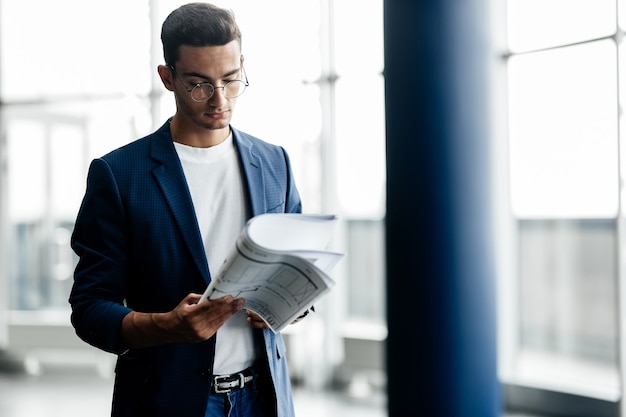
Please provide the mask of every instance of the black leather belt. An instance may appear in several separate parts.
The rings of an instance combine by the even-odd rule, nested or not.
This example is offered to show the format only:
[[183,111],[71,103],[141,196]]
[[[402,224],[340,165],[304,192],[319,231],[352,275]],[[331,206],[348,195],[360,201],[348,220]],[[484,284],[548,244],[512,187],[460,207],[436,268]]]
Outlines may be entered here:
[[248,368],[241,372],[228,375],[217,375],[213,377],[212,392],[219,394],[226,394],[232,391],[244,388],[250,384],[254,379],[254,372],[252,368]]

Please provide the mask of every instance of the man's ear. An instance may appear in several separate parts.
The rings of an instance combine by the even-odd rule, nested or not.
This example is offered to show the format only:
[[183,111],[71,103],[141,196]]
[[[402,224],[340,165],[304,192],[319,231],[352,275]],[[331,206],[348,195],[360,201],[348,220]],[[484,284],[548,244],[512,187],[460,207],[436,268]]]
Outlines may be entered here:
[[161,80],[163,84],[167,90],[172,91],[174,90],[173,81],[173,75],[172,71],[170,67],[166,65],[159,65],[157,69]]

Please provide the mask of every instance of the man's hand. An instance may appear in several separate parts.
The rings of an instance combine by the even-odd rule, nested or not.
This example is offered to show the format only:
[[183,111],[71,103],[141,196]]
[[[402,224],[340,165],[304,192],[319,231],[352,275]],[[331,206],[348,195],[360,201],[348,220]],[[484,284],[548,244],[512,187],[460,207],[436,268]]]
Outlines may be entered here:
[[254,312],[250,310],[246,310],[248,324],[249,323],[252,327],[261,329],[270,328],[267,324],[259,315]]
[[229,295],[215,300],[211,300],[198,304],[201,295],[192,293],[182,300],[176,308],[168,314],[162,322],[155,321],[165,330],[174,337],[174,341],[185,342],[196,342],[208,339],[213,336],[222,325],[233,315],[242,309],[244,304],[244,299],[235,299]]
[[[246,310],[247,318],[248,323],[253,327],[262,329],[267,328],[271,327],[257,314],[250,310]],[[305,312],[295,319],[291,324],[295,324],[303,319],[309,314],[310,310],[306,310]]]
[[231,295],[197,304],[202,295],[191,293],[184,298],[172,311],[165,313],[149,313],[131,312],[123,319],[121,332],[122,342],[127,348],[140,348],[174,342],[185,342],[192,343],[206,340],[213,336],[217,331],[229,318],[242,309],[245,301],[244,299],[234,299]]

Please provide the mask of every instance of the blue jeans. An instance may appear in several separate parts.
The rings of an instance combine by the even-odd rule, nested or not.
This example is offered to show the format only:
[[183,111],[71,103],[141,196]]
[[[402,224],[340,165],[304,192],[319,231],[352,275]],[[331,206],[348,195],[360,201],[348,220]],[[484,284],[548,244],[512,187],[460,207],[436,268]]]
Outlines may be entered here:
[[256,382],[247,387],[224,394],[220,394],[210,393],[206,411],[205,417],[265,417],[265,415],[261,401],[261,397],[256,388]]

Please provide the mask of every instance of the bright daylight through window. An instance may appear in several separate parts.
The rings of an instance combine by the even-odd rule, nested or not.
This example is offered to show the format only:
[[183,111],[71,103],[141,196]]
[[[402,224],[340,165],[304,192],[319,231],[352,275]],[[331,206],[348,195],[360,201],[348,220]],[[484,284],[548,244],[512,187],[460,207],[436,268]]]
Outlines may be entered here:
[[508,82],[510,153],[510,195],[514,224],[517,293],[507,296],[514,307],[508,311],[508,320],[518,328],[518,340],[508,344],[509,354],[514,360],[503,369],[507,382],[613,401],[621,397],[619,377],[619,279],[619,242],[620,190],[618,85],[626,83],[624,73],[618,73],[618,39],[616,0],[508,0],[508,28],[510,55],[508,62]]
[[[161,24],[168,13],[187,1],[163,0],[88,2],[80,0],[36,1],[0,0],[0,76],[3,136],[0,151],[7,162],[2,175],[0,219],[8,232],[0,273],[0,294],[8,293],[8,319],[0,314],[0,345],[5,321],[26,333],[19,343],[35,343],[39,336],[29,330],[41,325],[70,326],[68,297],[77,260],[68,243],[85,187],[89,161],[153,131],[174,113],[174,102],[155,71],[163,61],[160,39]],[[238,100],[233,126],[284,147],[288,152],[306,213],[337,213],[342,221],[333,243],[335,250],[351,254],[336,270],[337,286],[310,321],[323,343],[316,363],[306,363],[295,354],[292,369],[319,384],[350,353],[344,353],[343,337],[371,341],[380,349],[386,334],[384,311],[384,133],[382,0],[359,1],[359,19],[354,19],[354,2],[323,0],[292,1],[288,0],[215,0],[216,4],[233,9],[244,34],[242,48],[249,85]],[[382,373],[382,355],[369,363],[349,364]]]

